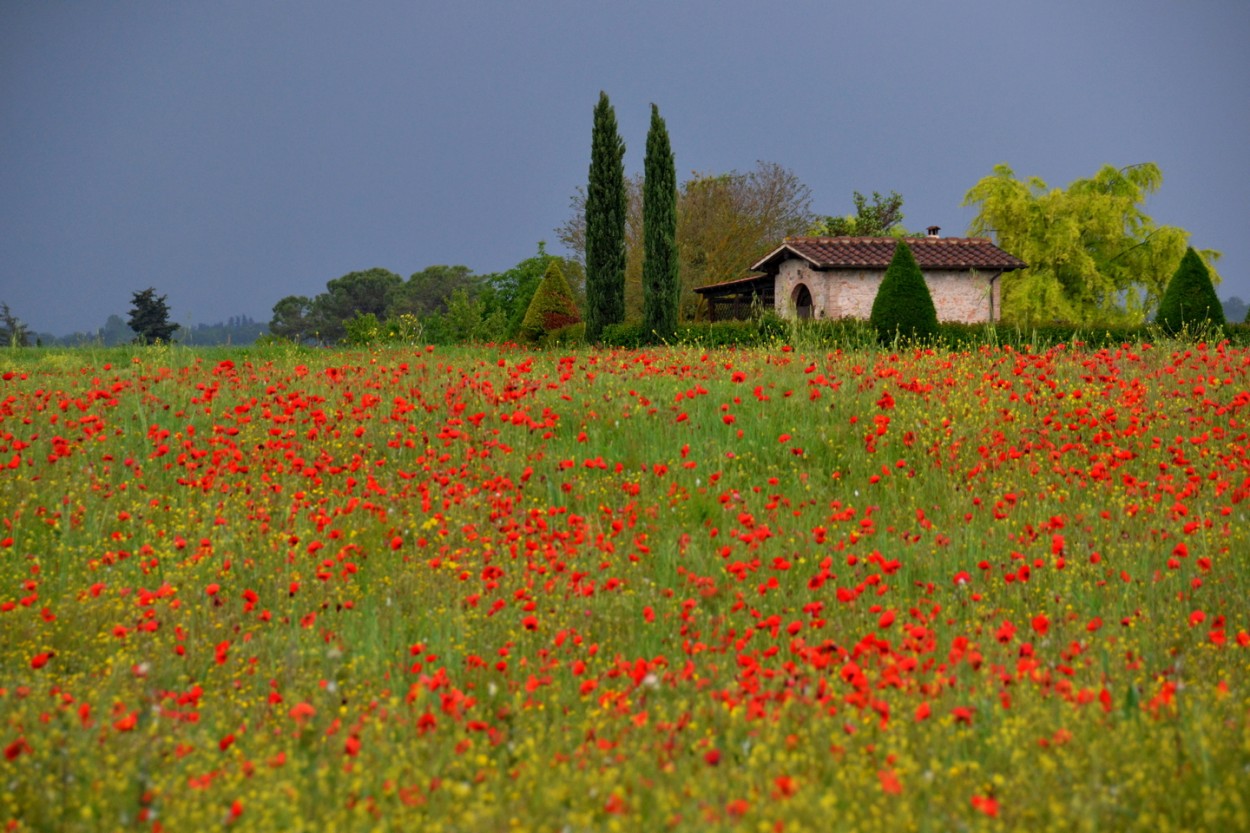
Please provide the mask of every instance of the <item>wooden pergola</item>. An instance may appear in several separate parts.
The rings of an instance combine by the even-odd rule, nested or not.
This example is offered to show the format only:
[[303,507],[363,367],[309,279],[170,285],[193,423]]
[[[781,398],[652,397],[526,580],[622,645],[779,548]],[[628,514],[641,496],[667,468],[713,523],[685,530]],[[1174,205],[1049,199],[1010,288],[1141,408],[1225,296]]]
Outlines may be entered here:
[[775,308],[774,289],[774,276],[766,274],[756,274],[744,278],[695,288],[694,292],[703,297],[707,304],[709,318],[712,322],[726,320],[744,320],[750,318],[753,310],[771,310]]

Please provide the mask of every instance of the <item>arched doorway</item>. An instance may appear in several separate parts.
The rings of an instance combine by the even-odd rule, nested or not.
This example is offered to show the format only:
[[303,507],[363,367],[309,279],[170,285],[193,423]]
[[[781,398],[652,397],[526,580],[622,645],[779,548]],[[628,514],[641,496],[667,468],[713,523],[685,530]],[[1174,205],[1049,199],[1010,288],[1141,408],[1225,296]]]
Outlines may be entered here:
[[792,294],[792,299],[797,317],[800,319],[808,319],[812,318],[813,310],[813,303],[811,294],[808,288],[805,284],[800,283],[795,288]]

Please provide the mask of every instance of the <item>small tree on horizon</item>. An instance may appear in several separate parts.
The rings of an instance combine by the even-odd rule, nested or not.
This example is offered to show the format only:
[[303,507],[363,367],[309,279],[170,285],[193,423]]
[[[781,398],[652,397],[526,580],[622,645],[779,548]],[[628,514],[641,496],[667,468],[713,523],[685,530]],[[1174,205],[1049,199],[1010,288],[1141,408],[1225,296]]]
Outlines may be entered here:
[[677,197],[675,163],[665,123],[659,115],[657,106],[652,104],[651,123],[646,146],[643,204],[644,232],[643,292],[644,328],[650,338],[662,341],[671,339],[676,332],[681,287],[677,243]]
[[598,340],[604,326],[622,322],[625,315],[625,289],[627,196],[623,168],[624,144],[618,132],[615,114],[606,93],[601,91],[600,98],[594,112],[591,157],[585,208],[586,319],[586,340],[593,343]]
[[29,329],[12,311],[7,302],[0,302],[0,345],[14,348],[28,346],[29,342]]
[[1156,321],[1168,333],[1178,333],[1187,327],[1192,328],[1201,324],[1222,325],[1226,323],[1222,305],[1215,291],[1208,267],[1191,245],[1186,251],[1163,292]]
[[179,325],[169,321],[170,310],[166,302],[166,295],[157,296],[154,288],[150,287],[144,290],[134,292],[132,296],[132,307],[129,314],[128,326],[136,333],[135,341],[144,345],[158,342],[170,342]]
[[938,334],[938,322],[932,297],[909,244],[901,238],[896,245],[895,253],[886,271],[873,302],[870,321],[882,342],[888,342],[897,336],[920,339],[933,338]]

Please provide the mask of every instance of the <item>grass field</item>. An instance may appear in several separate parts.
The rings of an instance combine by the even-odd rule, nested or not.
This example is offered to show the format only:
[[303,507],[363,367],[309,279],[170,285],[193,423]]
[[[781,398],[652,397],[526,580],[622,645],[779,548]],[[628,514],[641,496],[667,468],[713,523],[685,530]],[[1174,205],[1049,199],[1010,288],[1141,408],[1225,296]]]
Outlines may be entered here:
[[504,347],[373,352],[152,349],[9,352],[0,362],[0,817],[5,830],[923,830],[1250,830],[1250,350],[1181,342],[1105,349],[852,352],[801,349],[528,352]]

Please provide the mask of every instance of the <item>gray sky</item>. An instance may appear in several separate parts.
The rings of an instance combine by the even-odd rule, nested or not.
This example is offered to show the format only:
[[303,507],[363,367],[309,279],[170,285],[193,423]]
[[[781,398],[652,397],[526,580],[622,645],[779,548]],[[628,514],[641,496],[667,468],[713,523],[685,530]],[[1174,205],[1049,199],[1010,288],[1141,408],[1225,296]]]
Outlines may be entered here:
[[1154,220],[1188,229],[1195,245],[1223,250],[1221,295],[1250,299],[1250,55],[1250,2],[1237,1],[1031,2],[600,2],[596,0],[487,2],[55,2],[8,0],[0,4],[0,299],[37,332],[95,330],[111,312],[126,315],[132,291],[154,285],[180,323],[213,323],[241,313],[266,322],[281,296],[318,293],[334,277],[379,265],[405,276],[433,264],[464,264],[479,273],[502,270],[535,253],[539,239],[558,252],[554,230],[570,215],[569,199],[588,174],[592,112],[601,88],[610,95],[625,143],[627,172],[641,171],[651,101],[667,121],[679,175],[749,170],[760,159],[785,166],[811,189],[818,213],[847,214],[853,190],[902,193],[908,228],[942,225],[944,235],[963,235],[973,212],[959,206],[966,191],[999,162],[1060,188],[1109,164],[1158,163],[1165,183],[1146,205]]

